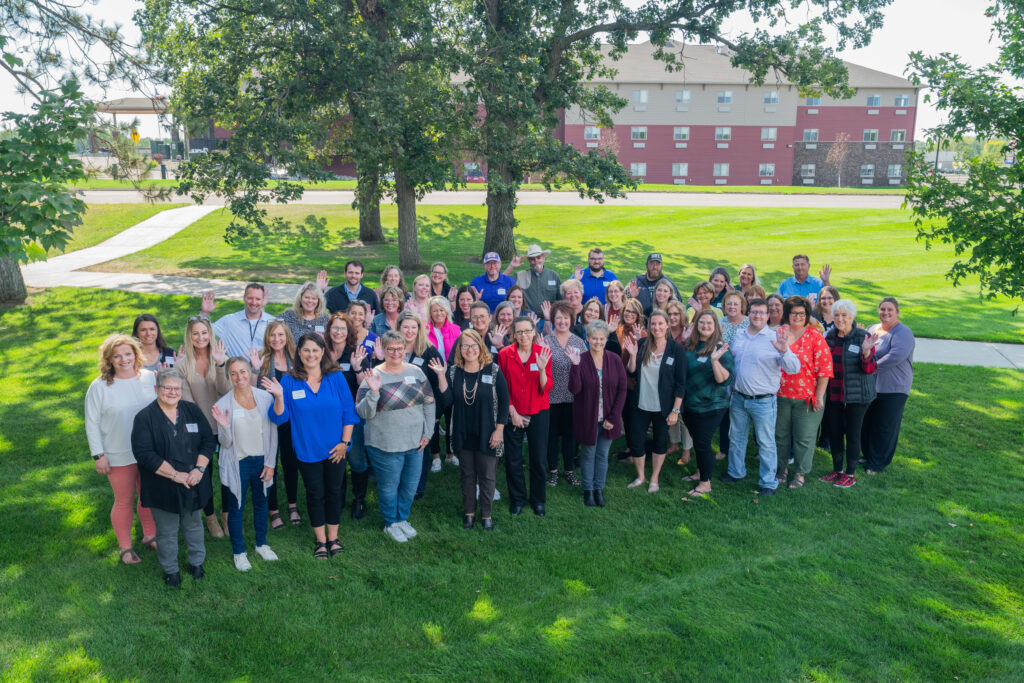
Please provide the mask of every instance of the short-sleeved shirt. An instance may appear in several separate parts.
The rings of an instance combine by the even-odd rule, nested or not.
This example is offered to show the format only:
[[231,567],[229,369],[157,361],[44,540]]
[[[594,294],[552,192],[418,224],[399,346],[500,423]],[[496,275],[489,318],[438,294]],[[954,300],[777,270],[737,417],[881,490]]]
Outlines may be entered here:
[[797,283],[795,276],[786,279],[779,285],[778,292],[784,299],[796,295],[806,297],[811,294],[817,295],[824,285],[823,281],[816,277],[809,275],[803,282]]
[[500,273],[494,281],[489,280],[487,274],[485,273],[473,278],[470,284],[478,290],[481,294],[480,300],[487,303],[492,313],[495,311],[497,305],[501,302],[506,300],[508,292],[516,283],[510,276]]
[[815,392],[817,380],[822,377],[832,378],[833,374],[833,365],[831,353],[821,333],[812,328],[807,328],[804,332],[789,348],[796,354],[800,361],[800,371],[792,374],[782,371],[779,397],[793,399],[812,400]]
[[718,361],[729,372],[729,376],[725,382],[720,383],[715,380],[710,356],[699,355],[705,346],[704,342],[700,342],[695,351],[686,350],[687,364],[686,387],[684,402],[685,409],[695,412],[709,412],[716,409],[728,407],[730,398],[729,389],[733,379],[734,361],[731,351],[726,351]]
[[549,362],[545,369],[547,381],[543,389],[540,388],[539,379],[540,370],[535,360],[541,347],[535,343],[525,364],[521,359],[516,345],[511,345],[504,348],[498,353],[498,364],[508,383],[511,405],[522,415],[533,415],[550,407],[549,396],[553,382],[551,363]]
[[583,287],[583,301],[585,302],[596,296],[602,304],[606,304],[606,289],[612,281],[618,280],[617,276],[611,271],[606,268],[601,276],[594,276],[588,267],[583,272],[581,280]]
[[572,364],[566,352],[570,348],[574,349],[581,355],[587,352],[586,344],[576,334],[570,334],[564,349],[552,333],[544,336],[544,340],[552,352],[552,356],[549,363],[552,373],[553,381],[548,401],[552,404],[572,403],[575,396],[568,390],[569,377]]

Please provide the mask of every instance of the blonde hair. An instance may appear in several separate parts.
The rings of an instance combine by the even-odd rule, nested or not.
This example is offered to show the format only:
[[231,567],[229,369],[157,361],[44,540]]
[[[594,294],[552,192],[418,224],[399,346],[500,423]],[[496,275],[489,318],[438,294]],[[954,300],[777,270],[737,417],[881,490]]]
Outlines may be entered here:
[[291,361],[295,354],[295,341],[287,324],[279,320],[269,321],[266,327],[263,340],[264,356],[259,373],[261,377],[266,376],[270,376],[273,370],[274,352],[270,345],[269,339],[271,332],[275,330],[279,327],[284,330],[286,337],[286,342],[284,352],[289,362]]
[[441,296],[431,296],[427,301],[427,315],[428,321],[432,322],[430,318],[432,311],[435,306],[440,308],[445,312],[447,322],[451,323],[452,313],[449,300],[445,297]]
[[137,376],[143,366],[143,359],[141,345],[137,339],[129,335],[117,333],[109,336],[99,345],[99,358],[98,365],[100,376],[108,385],[113,384],[115,369],[113,363],[114,350],[119,346],[128,345],[133,351],[135,355],[133,367]]
[[314,312],[314,317],[318,318],[324,315],[326,304],[323,294],[314,282],[308,281],[300,287],[296,296],[293,308],[296,315],[301,319],[303,318],[303,311],[301,301],[304,294],[308,291],[312,291],[319,301]]
[[468,338],[471,341],[476,342],[479,348],[479,362],[482,368],[492,363],[493,359],[488,347],[479,333],[471,328],[462,332],[455,344],[453,356],[453,363],[460,368],[465,368],[465,360],[462,351],[463,341]]
[[[415,340],[413,342],[413,353],[417,356],[422,356],[430,344],[426,333],[424,321],[414,312],[409,310],[400,313],[396,322],[395,331],[400,333],[402,323],[406,320],[415,320],[418,330]],[[405,338],[402,334],[402,341],[405,342]]]
[[730,290],[723,297],[722,302],[723,312],[725,303],[730,298],[738,298],[740,301],[741,314],[746,315],[748,306],[746,297],[738,290]]
[[564,299],[566,292],[570,289],[578,289],[581,295],[583,294],[584,290],[582,283],[578,280],[573,279],[569,279],[562,283],[560,290],[560,294]]
[[737,282],[741,281],[739,275],[745,268],[750,268],[753,273],[753,280],[750,286],[760,286],[761,282],[757,273],[757,271],[754,265],[749,263],[744,263],[737,272]]
[[[415,285],[422,280],[427,284],[429,292],[432,287],[432,283],[428,274],[420,274],[415,277],[413,281],[413,292],[415,292]],[[430,298],[429,293],[427,298]]]
[[625,297],[625,288],[619,280],[610,281],[606,290],[606,301],[607,299],[607,292],[613,288],[619,290],[623,295],[623,300]]
[[185,357],[176,364],[181,369],[184,381],[188,381],[195,371],[196,365],[196,351],[191,338],[191,332],[194,327],[200,324],[205,325],[209,334],[209,344],[204,350],[208,363],[207,378],[214,378],[218,369],[212,357],[212,350],[216,343],[216,339],[212,325],[208,318],[194,317],[189,320],[186,327],[184,348]]

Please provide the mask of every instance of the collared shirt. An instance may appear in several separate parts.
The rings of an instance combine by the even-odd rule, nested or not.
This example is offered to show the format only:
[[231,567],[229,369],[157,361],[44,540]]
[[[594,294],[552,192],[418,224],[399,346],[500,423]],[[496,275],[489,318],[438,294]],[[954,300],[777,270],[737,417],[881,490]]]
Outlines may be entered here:
[[212,324],[217,338],[224,342],[229,356],[240,356],[247,357],[250,348],[254,348],[258,351],[262,351],[264,335],[267,323],[274,320],[274,316],[262,311],[259,320],[249,320],[244,309],[224,316]]
[[478,290],[481,294],[480,300],[487,303],[492,313],[495,311],[497,305],[501,302],[506,300],[509,289],[516,284],[514,279],[500,272],[494,281],[490,281],[486,273],[485,273],[473,278],[470,284]]
[[520,358],[517,345],[513,344],[502,349],[498,355],[498,364],[508,383],[511,404],[520,415],[533,415],[550,407],[549,396],[553,383],[552,367],[550,361],[544,370],[547,378],[545,386],[541,389],[539,381],[540,373],[536,360],[540,347],[536,342],[532,347],[530,354],[525,364]]
[[516,276],[516,283],[523,290],[524,298],[524,310],[531,310],[539,316],[543,316],[542,303],[546,301],[553,304],[560,299],[560,288],[562,281],[559,275],[549,268],[544,268],[539,274],[530,269],[520,271]]
[[730,347],[734,358],[736,379],[733,386],[734,390],[748,396],[775,395],[779,391],[782,369],[791,374],[798,372],[800,368],[800,360],[788,347],[783,355],[771,344],[776,335],[765,327],[755,334],[750,333],[749,328],[737,332]]
[[734,362],[731,350],[727,350],[719,359],[720,364],[730,373],[727,379],[720,383],[714,378],[711,356],[704,356],[699,353],[704,350],[705,342],[700,342],[695,351],[686,350],[687,363],[686,384],[684,403],[685,410],[696,412],[708,412],[729,406],[729,389],[734,377]]
[[351,302],[359,300],[364,302],[374,311],[379,310],[379,301],[375,291],[360,284],[354,293],[349,290],[346,282],[328,290],[325,294],[325,300],[327,308],[332,314],[339,311],[345,311]]
[[801,360],[799,370],[792,373],[784,370],[778,395],[781,397],[809,401],[814,397],[818,379],[822,377],[832,378],[833,374],[833,363],[830,350],[821,333],[816,328],[806,328],[802,335],[788,347]]
[[602,304],[606,304],[606,289],[612,281],[618,280],[617,276],[611,271],[605,268],[601,276],[594,276],[590,269],[586,268],[583,273],[581,280],[583,287],[583,301],[586,302],[591,298],[596,297],[600,300]]
[[786,279],[779,285],[778,294],[784,298],[796,295],[806,297],[811,294],[817,295],[824,285],[823,281],[816,277],[810,275],[802,282],[797,282],[795,276]]

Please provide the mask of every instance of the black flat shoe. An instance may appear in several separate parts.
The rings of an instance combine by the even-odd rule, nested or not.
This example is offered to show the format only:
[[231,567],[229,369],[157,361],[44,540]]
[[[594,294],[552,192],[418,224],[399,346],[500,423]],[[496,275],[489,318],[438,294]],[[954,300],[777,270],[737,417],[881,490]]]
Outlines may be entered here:
[[494,531],[494,524],[492,519],[485,519],[487,518],[481,520],[481,525],[484,531]]
[[475,524],[475,516],[471,515],[464,515],[463,524],[463,529],[469,530],[473,528]]
[[726,483],[734,483],[742,481],[742,479],[734,477],[727,472],[719,477],[719,481]]
[[520,515],[522,511],[522,505],[516,504],[510,506],[510,514],[514,516]]
[[584,490],[583,495],[584,505],[589,507],[596,506],[596,504],[594,496],[594,492],[590,490]]
[[181,588],[181,574],[178,572],[174,572],[173,574],[169,573],[165,573],[163,578],[164,582],[168,587],[177,588]]
[[600,507],[604,507],[606,504],[603,494],[602,490],[598,489],[593,491],[594,502],[596,506]]
[[364,516],[366,508],[365,502],[356,500],[353,504],[351,515],[351,519],[360,519]]
[[533,511],[535,515],[540,516],[545,516],[546,514],[545,506],[542,503],[537,505],[533,506]]
[[189,571],[193,578],[197,580],[202,579],[205,575],[203,565],[189,565]]
[[760,496],[774,496],[776,493],[776,489],[768,488],[760,488]]

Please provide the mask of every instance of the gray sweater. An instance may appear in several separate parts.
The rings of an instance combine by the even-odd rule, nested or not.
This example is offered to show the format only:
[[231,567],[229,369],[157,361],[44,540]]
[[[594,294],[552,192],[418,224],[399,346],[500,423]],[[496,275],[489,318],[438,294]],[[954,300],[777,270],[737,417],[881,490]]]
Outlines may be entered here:
[[399,453],[418,449],[421,438],[430,438],[433,434],[436,408],[434,396],[426,376],[417,366],[407,363],[399,374],[386,372],[383,365],[377,367],[376,371],[383,381],[379,392],[371,392],[364,381],[360,384],[356,398],[356,411],[366,422],[364,430],[365,444],[388,453]]
[[[900,393],[909,395],[913,378],[913,353],[915,346],[915,337],[906,325],[899,323],[886,334],[881,337],[876,348],[876,358],[877,364],[876,381],[877,393]],[[867,329],[872,334],[880,325],[873,325]]]

